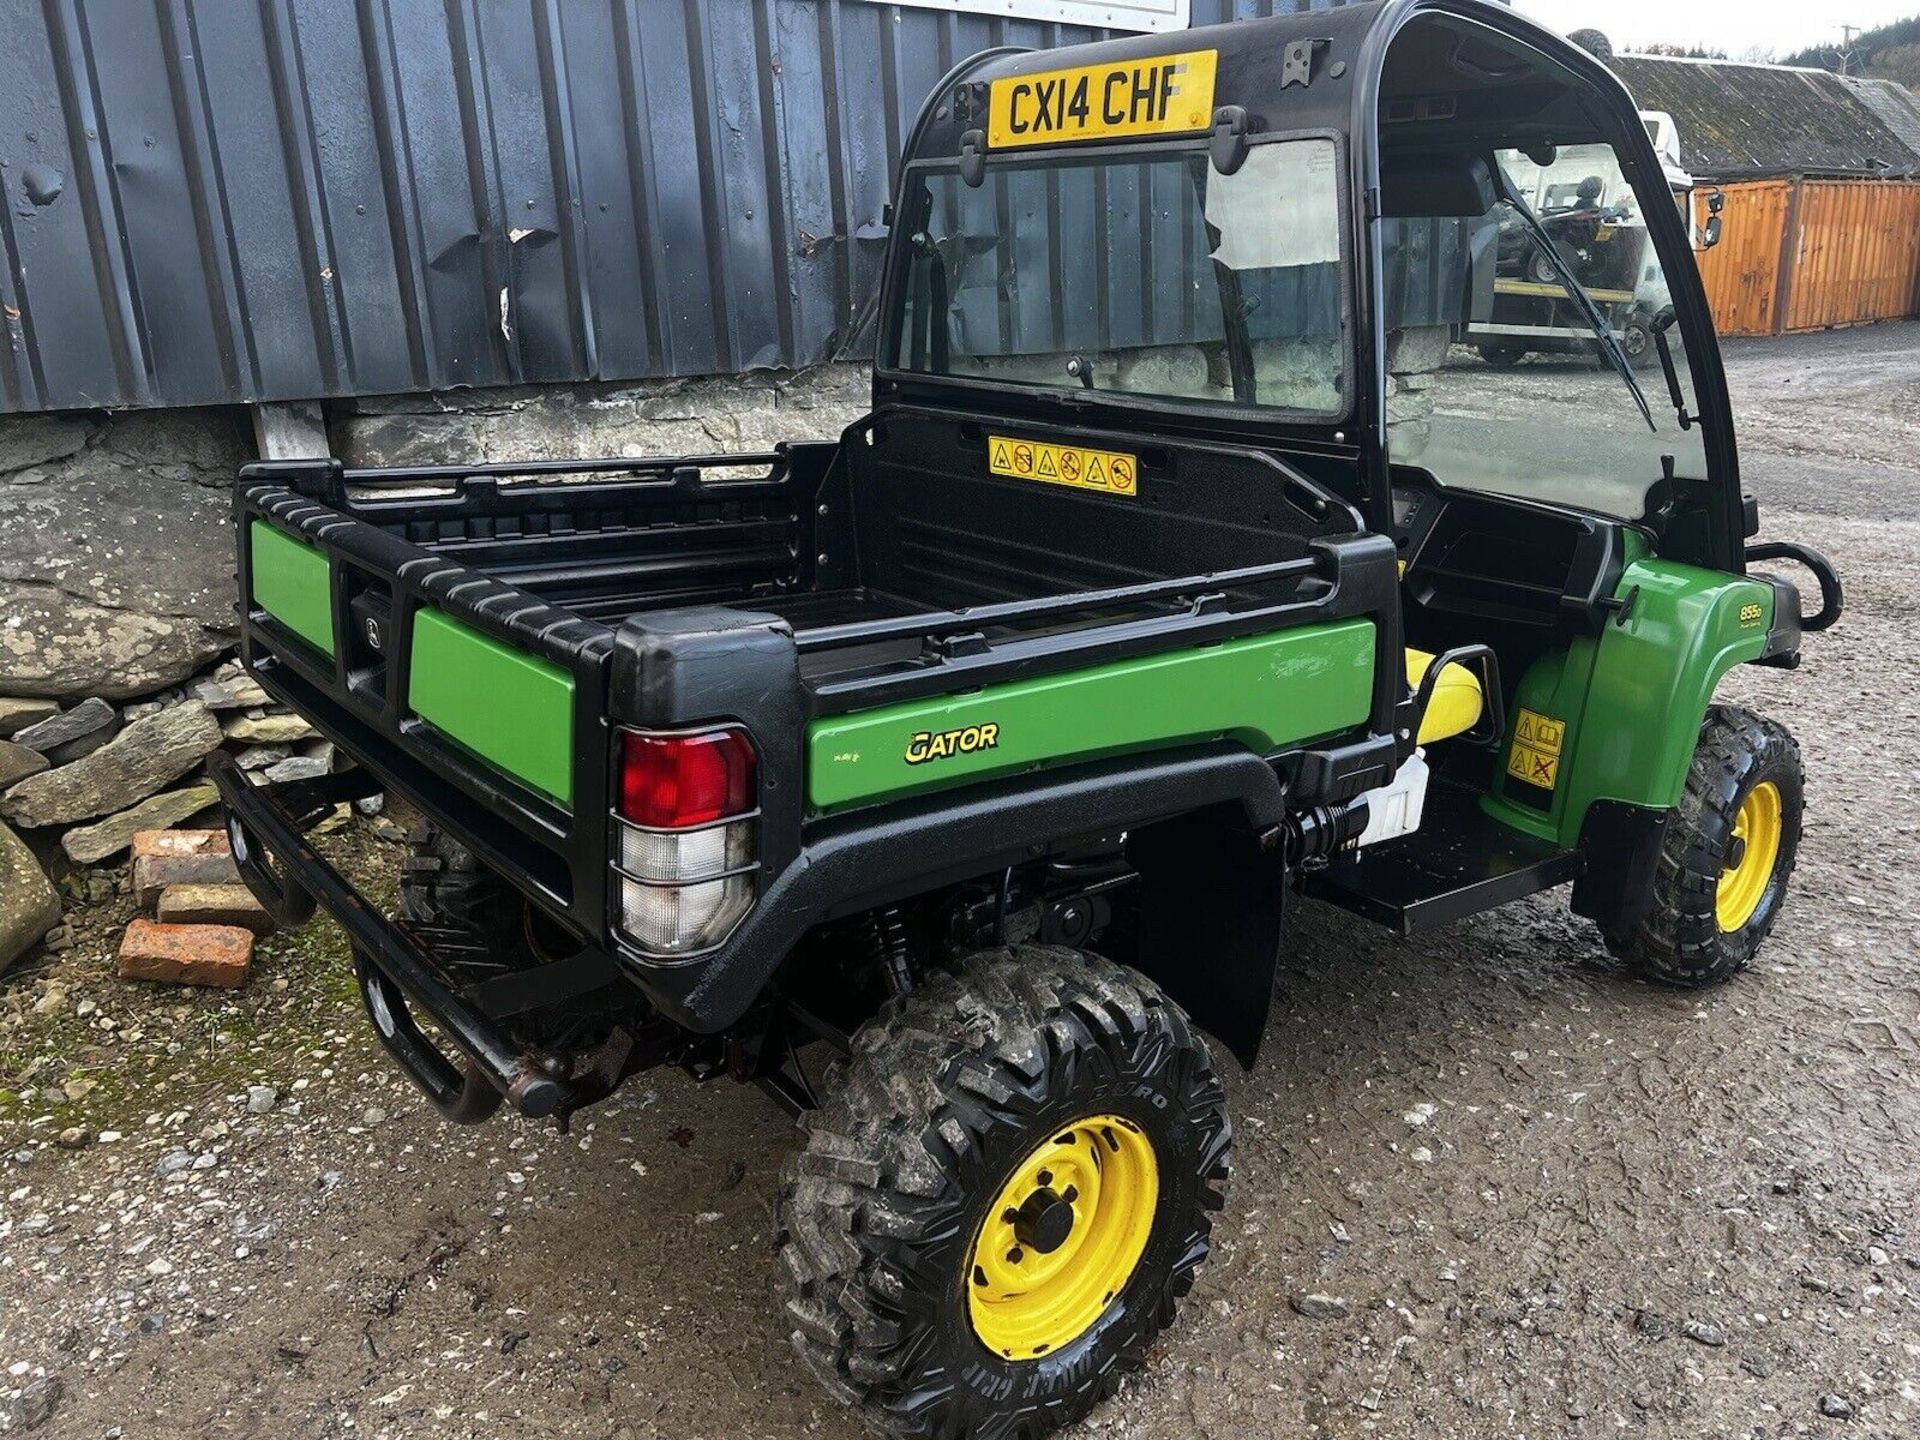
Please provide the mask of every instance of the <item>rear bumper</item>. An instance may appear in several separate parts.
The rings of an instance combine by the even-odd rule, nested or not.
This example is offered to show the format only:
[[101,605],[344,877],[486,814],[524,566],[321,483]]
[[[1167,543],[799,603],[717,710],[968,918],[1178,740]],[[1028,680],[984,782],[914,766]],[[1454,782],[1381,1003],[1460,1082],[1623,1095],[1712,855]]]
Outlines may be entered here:
[[[355,774],[285,786],[253,786],[230,757],[215,753],[208,766],[226,808],[227,828],[237,868],[253,893],[283,927],[298,927],[322,908],[348,935],[362,997],[383,1047],[448,1118],[469,1123],[485,1118],[505,1099],[531,1118],[567,1112],[590,1097],[578,1093],[454,990],[418,941],[380,912],[307,841],[304,826],[359,788]],[[465,1064],[455,1064],[422,1032],[412,1015],[416,1005],[459,1052]]]

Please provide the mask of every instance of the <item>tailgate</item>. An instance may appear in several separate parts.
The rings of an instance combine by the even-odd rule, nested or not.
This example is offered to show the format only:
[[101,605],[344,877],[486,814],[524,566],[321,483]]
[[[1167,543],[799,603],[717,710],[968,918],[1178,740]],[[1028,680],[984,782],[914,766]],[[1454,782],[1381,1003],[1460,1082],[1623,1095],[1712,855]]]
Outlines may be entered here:
[[261,683],[417,808],[447,825],[487,863],[573,922],[583,937],[597,937],[605,927],[606,690],[614,632],[290,489],[271,466],[249,467],[236,490],[242,659]]

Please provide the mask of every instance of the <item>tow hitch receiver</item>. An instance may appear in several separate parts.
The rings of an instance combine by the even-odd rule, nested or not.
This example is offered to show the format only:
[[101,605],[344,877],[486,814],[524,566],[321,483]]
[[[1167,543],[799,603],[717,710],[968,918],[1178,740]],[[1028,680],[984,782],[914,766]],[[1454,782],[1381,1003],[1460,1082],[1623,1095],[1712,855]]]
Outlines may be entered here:
[[[447,1118],[468,1123],[488,1117],[504,1097],[529,1118],[573,1110],[580,1101],[570,1085],[547,1071],[537,1058],[517,1051],[510,1037],[443,981],[414,937],[376,911],[306,839],[300,825],[367,783],[356,773],[288,787],[290,804],[275,793],[283,787],[252,785],[229,755],[215,753],[208,766],[224,803],[236,866],[253,893],[281,924],[295,927],[323,907],[348,934],[362,996],[383,1046]],[[439,1028],[464,1055],[468,1064],[459,1068],[429,1040],[412,1018],[409,997],[432,1013]]]

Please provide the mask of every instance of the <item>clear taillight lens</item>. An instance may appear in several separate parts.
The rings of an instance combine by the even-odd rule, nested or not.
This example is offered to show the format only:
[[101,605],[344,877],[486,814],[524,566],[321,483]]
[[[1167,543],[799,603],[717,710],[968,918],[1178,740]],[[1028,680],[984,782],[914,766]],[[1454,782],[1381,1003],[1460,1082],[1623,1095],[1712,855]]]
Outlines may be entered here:
[[665,884],[680,884],[714,879],[753,863],[756,826],[753,820],[742,820],[692,831],[674,832],[649,831],[621,826],[620,868],[630,876]]
[[621,893],[622,930],[642,949],[659,956],[677,956],[699,952],[722,941],[753,903],[752,875],[742,874],[719,880],[680,886],[656,886],[623,879]]

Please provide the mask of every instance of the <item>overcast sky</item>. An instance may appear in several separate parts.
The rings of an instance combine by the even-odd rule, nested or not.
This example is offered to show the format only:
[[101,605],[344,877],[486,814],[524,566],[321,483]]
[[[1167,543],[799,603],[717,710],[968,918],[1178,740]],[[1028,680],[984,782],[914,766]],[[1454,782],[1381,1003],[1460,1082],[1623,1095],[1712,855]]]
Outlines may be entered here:
[[1841,23],[1868,28],[1919,13],[1920,0],[1756,0],[1513,0],[1517,9],[1561,31],[1590,27],[1602,30],[1618,49],[1630,49],[1656,42],[1706,46],[1740,56],[1753,46],[1765,47],[1783,56],[1810,44],[1839,43]]

